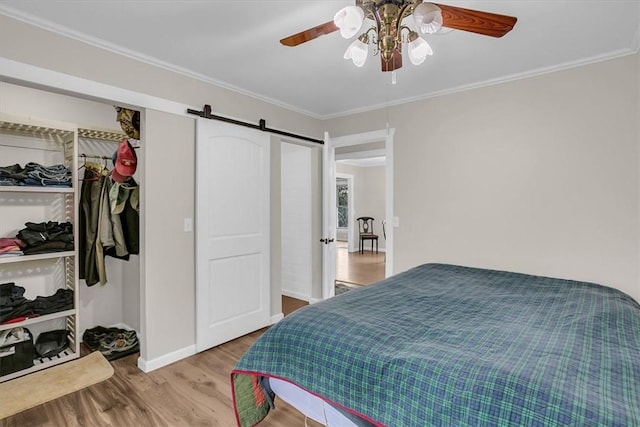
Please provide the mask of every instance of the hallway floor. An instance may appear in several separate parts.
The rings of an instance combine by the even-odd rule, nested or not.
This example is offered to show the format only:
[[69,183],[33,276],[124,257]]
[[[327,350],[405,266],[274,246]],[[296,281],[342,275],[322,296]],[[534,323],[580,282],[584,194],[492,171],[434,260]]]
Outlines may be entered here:
[[385,274],[385,252],[376,253],[366,249],[363,254],[356,251],[349,254],[346,241],[338,241],[336,247],[336,254],[337,258],[336,267],[336,280],[349,283],[361,285],[368,285],[383,279]]

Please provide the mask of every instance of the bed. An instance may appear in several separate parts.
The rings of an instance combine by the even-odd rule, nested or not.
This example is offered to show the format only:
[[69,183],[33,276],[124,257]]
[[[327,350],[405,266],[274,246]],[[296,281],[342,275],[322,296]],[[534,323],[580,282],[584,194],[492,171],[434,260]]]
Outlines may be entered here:
[[236,420],[241,427],[257,425],[279,403],[276,390],[308,416],[314,418],[303,399],[316,400],[315,414],[323,418],[336,417],[330,426],[372,426],[474,426],[497,425],[537,426],[640,426],[640,306],[631,297],[617,290],[596,284],[444,264],[424,264],[377,283],[300,309],[288,316],[265,332],[237,363],[230,375]]

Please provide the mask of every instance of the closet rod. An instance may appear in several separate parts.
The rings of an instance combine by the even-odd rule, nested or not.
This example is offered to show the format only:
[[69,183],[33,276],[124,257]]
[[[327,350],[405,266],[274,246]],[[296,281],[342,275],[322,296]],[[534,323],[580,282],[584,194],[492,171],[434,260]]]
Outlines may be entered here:
[[78,157],[83,158],[88,158],[104,160],[111,160],[112,158],[111,156],[95,155],[93,155],[81,153],[82,154],[78,154]]
[[241,121],[211,114],[211,106],[205,103],[203,111],[199,111],[191,109],[187,109],[187,113],[199,116],[204,118],[226,122],[263,131],[277,134],[320,144],[324,144],[323,140],[313,138],[292,133],[269,128],[266,127],[266,121],[260,118],[259,125],[257,125]]

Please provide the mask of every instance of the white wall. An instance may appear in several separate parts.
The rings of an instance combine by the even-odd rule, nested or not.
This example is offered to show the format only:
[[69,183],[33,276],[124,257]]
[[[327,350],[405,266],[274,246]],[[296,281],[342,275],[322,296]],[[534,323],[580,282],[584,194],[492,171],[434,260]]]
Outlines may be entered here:
[[[395,234],[395,272],[426,262],[442,262],[492,268],[596,282],[618,288],[640,300],[640,226],[639,187],[638,54],[581,67],[389,108],[389,125],[395,128],[395,215],[399,216],[400,225]],[[374,129],[386,121],[386,111],[379,110],[327,121],[326,126],[333,135],[345,135]]]
[[195,265],[194,232],[184,232],[184,218],[194,218],[194,187],[190,184],[195,166],[195,124],[192,119],[147,109],[142,133],[145,155],[144,173],[145,191],[141,193],[142,217],[144,226],[141,238],[144,243],[144,253],[142,257],[142,267],[146,282],[143,299],[145,310],[143,331],[147,338],[147,362],[172,352],[195,344]]
[[281,252],[282,262],[281,277],[283,294],[289,296],[303,300],[309,301],[311,297],[312,278],[311,249],[312,245],[311,184],[311,148],[284,142],[281,146],[281,218],[282,248]]
[[[354,246],[357,251],[358,245],[358,223],[354,219],[363,216],[370,216],[375,218],[374,227],[374,231],[379,237],[378,241],[379,249],[386,249],[382,226],[382,221],[385,217],[385,167],[381,166],[363,167],[336,162],[336,172],[353,175],[353,197],[354,221],[353,234],[352,238],[356,244]],[[371,242],[365,242],[365,249],[369,250]]]

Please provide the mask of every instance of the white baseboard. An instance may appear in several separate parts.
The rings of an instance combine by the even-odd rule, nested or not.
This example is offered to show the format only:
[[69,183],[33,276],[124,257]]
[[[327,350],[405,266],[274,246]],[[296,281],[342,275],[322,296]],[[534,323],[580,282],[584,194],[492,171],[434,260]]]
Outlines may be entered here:
[[[137,362],[138,368],[147,373],[196,354],[196,346],[195,344],[167,354],[152,360],[147,361],[139,357]],[[270,317],[270,326],[278,322],[284,318],[283,313],[279,313]],[[123,324],[113,325],[125,329],[133,329]]]
[[165,366],[193,355],[196,354],[196,348],[195,344],[184,348],[167,354],[152,360],[147,361],[141,358],[142,357],[138,358],[138,368],[147,373]]
[[279,313],[270,317],[270,324],[272,325],[276,323],[277,323],[284,318],[284,317],[283,313]]
[[283,289],[282,291],[282,295],[300,300],[304,301],[308,301],[312,298],[310,296],[299,292],[294,291],[290,291]]
[[313,304],[323,301],[323,299],[319,298],[311,298],[308,300],[309,304]]

